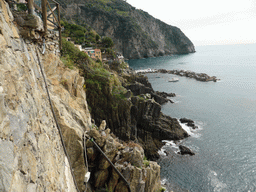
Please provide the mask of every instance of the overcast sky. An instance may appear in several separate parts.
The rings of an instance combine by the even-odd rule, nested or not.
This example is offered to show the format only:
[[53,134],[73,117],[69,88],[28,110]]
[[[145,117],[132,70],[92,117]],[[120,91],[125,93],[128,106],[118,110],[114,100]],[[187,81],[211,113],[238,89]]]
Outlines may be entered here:
[[127,2],[138,9],[141,9],[147,12],[151,15],[169,24],[180,28],[185,34],[196,46],[201,45],[210,45],[250,43],[256,43],[256,0],[127,0]]

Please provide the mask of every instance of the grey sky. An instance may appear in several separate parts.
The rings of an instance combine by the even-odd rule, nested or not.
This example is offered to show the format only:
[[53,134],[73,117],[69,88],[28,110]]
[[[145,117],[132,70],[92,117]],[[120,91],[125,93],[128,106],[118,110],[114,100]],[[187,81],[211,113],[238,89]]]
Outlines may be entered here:
[[177,1],[167,0],[127,0],[128,3],[137,8],[145,11],[157,18],[171,25],[179,27],[192,41],[196,45],[223,44],[256,43],[256,0],[216,0],[212,1],[200,0],[181,0]]

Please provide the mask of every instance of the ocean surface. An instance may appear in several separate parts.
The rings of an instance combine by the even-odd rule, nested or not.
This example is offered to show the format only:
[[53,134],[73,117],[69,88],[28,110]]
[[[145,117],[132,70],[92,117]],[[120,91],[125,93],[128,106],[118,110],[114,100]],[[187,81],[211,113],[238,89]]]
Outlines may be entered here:
[[[152,69],[179,69],[190,70],[198,73],[202,72],[212,76],[216,76],[221,80],[217,82],[201,82],[194,79],[167,74],[147,74],[148,78],[155,90],[176,93],[177,96],[173,98],[174,104],[168,103],[163,105],[162,112],[173,117],[180,118],[184,117],[192,119],[200,128],[194,131],[183,125],[184,128],[190,133],[190,137],[178,143],[170,141],[166,141],[166,145],[160,150],[161,157],[158,162],[161,166],[161,175],[162,181],[166,186],[168,191],[181,191],[202,192],[207,191],[226,192],[247,191],[256,192],[256,44],[249,44],[247,45],[224,45],[204,46],[196,47],[196,53],[184,55],[178,55],[127,61],[134,70],[151,68]],[[182,156],[177,153],[179,144],[182,144],[193,150],[197,154],[194,156]],[[173,77],[179,77],[179,82],[167,82]],[[168,155],[162,152],[166,151]],[[162,78],[155,78],[158,76]]]

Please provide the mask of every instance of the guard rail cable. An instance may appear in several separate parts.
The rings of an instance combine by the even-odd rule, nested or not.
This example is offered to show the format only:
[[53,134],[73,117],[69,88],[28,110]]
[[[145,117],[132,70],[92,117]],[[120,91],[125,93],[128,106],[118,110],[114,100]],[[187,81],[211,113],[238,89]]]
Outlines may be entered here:
[[130,185],[126,179],[124,177],[115,166],[111,161],[101,149],[98,145],[93,139],[94,138],[90,138],[89,136],[90,141],[92,141],[92,142],[101,153],[114,169],[117,173],[123,180],[126,184],[128,188],[128,191],[131,192]]
[[57,119],[56,115],[54,111],[52,103],[49,92],[48,87],[45,76],[43,70],[40,60],[38,52],[38,50],[36,50],[37,58],[38,58],[38,62],[40,69],[44,82],[46,90],[48,97],[48,98],[53,115],[57,128],[58,129],[61,141],[64,151],[65,154],[68,160],[69,165],[72,177],[76,188],[78,192],[80,192],[80,191],[77,184],[72,167],[71,166],[71,161],[69,156],[67,152],[67,150],[65,146],[63,136],[58,122]]
[[90,174],[88,164],[87,157],[86,144],[86,140],[85,136],[86,138],[85,133],[87,132],[85,132],[83,137],[84,141],[84,153],[85,165],[87,169],[87,173],[86,173],[84,181],[85,183],[85,192],[87,191],[87,184],[90,177]]

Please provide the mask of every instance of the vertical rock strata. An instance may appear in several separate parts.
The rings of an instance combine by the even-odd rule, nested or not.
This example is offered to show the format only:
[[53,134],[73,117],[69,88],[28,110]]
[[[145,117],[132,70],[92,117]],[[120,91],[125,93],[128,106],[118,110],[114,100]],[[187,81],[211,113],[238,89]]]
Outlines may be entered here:
[[[91,116],[88,109],[85,92],[83,88],[84,78],[79,75],[79,71],[65,68],[56,53],[58,42],[50,38],[46,39],[46,54],[41,54],[43,45],[39,42],[35,43],[28,39],[24,39],[19,35],[19,31],[14,24],[12,15],[5,1],[0,0],[0,191],[26,191],[30,192],[39,191],[76,191],[69,165],[73,170],[78,187],[82,192],[85,188],[84,178],[87,168],[84,159],[83,135],[85,131],[93,138],[126,178],[130,184],[132,191],[157,191],[160,186],[160,167],[157,163],[144,160],[144,150],[139,145],[125,144],[120,141],[103,125],[98,128],[91,125]],[[88,191],[106,186],[117,191],[126,191],[127,187],[102,156],[88,140],[86,153],[87,151],[91,176]],[[54,120],[42,75],[38,64],[41,63],[45,74],[54,110],[64,138],[64,142],[71,161],[70,165],[64,152],[59,133]]]

